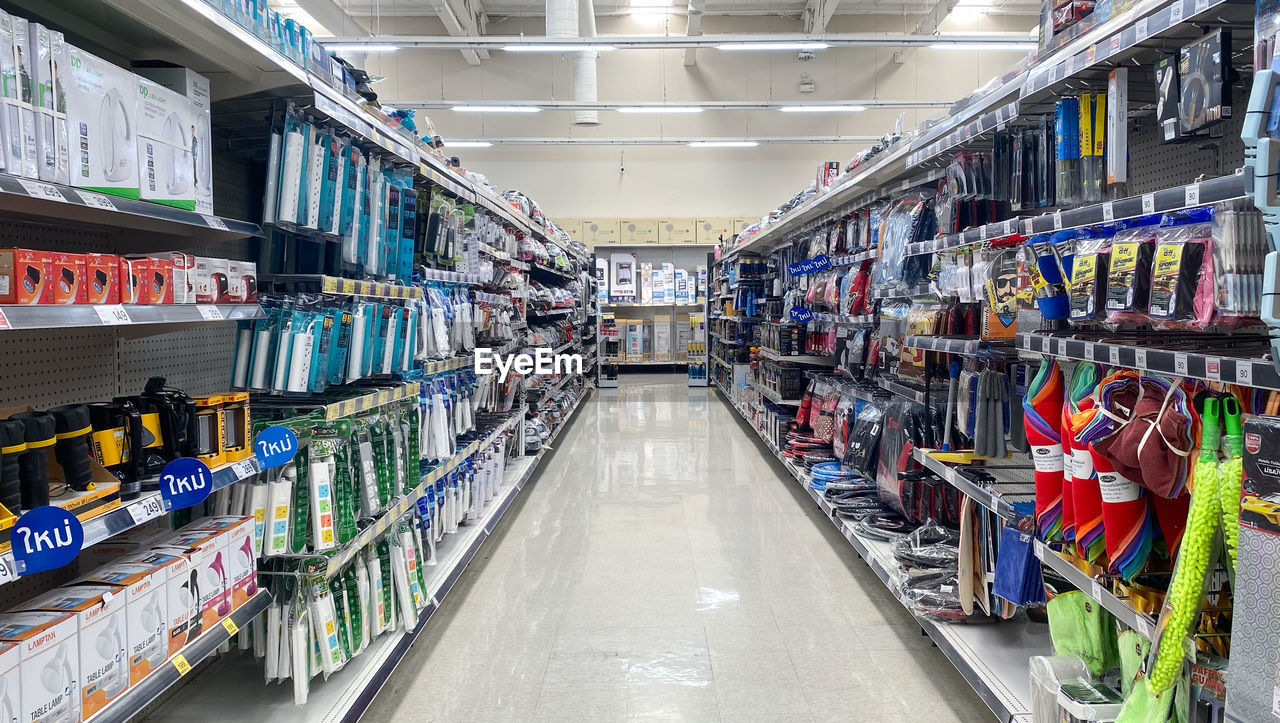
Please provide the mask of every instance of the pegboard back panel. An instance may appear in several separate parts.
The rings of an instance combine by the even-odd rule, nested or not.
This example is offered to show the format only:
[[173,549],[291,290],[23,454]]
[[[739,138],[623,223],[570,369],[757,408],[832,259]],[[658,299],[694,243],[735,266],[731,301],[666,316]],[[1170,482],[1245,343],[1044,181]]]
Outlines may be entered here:
[[41,409],[66,404],[108,400],[119,394],[115,331],[111,329],[86,328],[51,330],[7,331],[0,334],[0,406],[28,405]]
[[1141,117],[1130,131],[1130,153],[1128,195],[1138,195],[1192,182],[1202,174],[1212,177],[1228,175],[1243,165],[1244,147],[1240,134],[1243,124],[1243,112],[1233,118],[1224,120],[1213,129],[1221,136],[1176,143],[1161,143],[1160,131],[1151,116]]
[[118,236],[114,230],[88,226],[77,226],[62,222],[52,224],[8,218],[0,218],[0,247],[83,253],[115,253]]
[[162,334],[136,338],[122,338],[119,343],[120,385],[123,394],[136,394],[141,392],[148,378],[155,376],[164,376],[168,384],[193,396],[224,392],[229,388],[236,332],[236,324],[227,323],[207,325]]

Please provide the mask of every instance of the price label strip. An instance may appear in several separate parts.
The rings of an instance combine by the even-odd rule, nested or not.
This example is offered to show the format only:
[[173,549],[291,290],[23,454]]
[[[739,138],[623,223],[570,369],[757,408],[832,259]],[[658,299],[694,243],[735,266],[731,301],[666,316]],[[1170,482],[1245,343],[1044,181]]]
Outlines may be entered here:
[[52,185],[26,179],[18,179],[19,182],[31,197],[61,202],[65,203],[67,200],[62,194],[58,188]]
[[108,325],[125,325],[133,323],[132,319],[122,305],[117,304],[115,305],[94,305],[93,309],[103,324]]
[[221,624],[230,636],[238,635],[239,629],[235,622],[230,617],[222,619]]
[[153,495],[144,499],[139,502],[129,506],[128,511],[135,525],[140,525],[150,520],[161,516],[165,513],[161,499],[158,495]]

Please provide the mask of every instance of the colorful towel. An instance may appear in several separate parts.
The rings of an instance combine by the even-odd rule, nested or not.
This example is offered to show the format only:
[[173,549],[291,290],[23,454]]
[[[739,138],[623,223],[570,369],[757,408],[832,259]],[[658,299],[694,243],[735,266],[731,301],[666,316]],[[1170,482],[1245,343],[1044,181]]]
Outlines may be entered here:
[[1061,372],[1056,359],[1045,357],[1032,380],[1023,403],[1026,434],[1035,467],[1036,509],[1037,530],[1045,541],[1063,541],[1063,473],[1064,465],[1060,426],[1064,399],[1064,390]]

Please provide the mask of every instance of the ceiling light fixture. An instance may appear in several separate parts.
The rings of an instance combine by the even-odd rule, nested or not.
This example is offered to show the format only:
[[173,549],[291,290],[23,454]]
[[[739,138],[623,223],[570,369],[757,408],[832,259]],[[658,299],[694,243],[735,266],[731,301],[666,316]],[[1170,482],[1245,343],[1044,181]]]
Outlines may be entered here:
[[475,113],[535,113],[540,112],[540,108],[535,106],[495,105],[458,105],[451,108],[453,112]]
[[372,44],[350,43],[335,43],[333,44],[324,44],[325,49],[332,52],[342,52],[340,51],[375,53],[394,52],[399,49],[397,45],[389,44]]
[[1037,49],[1037,44],[1032,42],[1018,42],[1014,43],[1004,42],[993,43],[975,42],[957,42],[953,43],[937,42],[930,45],[931,49],[957,50],[1014,51],[1028,51]]
[[759,143],[755,141],[695,141],[687,143],[690,148],[738,148],[755,147]]
[[504,45],[502,49],[507,52],[545,52],[549,53],[590,52],[602,52],[616,50],[613,45],[590,45],[568,44],[562,45],[540,44],[530,44],[528,45]]
[[718,50],[780,51],[803,50],[820,50],[829,48],[829,44],[825,42],[743,42],[739,43],[722,43],[715,46]]
[[636,106],[634,107],[622,107],[617,109],[619,113],[636,114],[661,114],[665,113],[680,114],[690,114],[701,113],[704,109],[700,107],[690,106]]
[[866,110],[866,106],[856,105],[796,105],[792,106],[783,106],[778,109],[783,112],[802,113],[841,112],[861,112]]
[[445,148],[485,148],[490,147],[494,144],[489,141],[445,141]]

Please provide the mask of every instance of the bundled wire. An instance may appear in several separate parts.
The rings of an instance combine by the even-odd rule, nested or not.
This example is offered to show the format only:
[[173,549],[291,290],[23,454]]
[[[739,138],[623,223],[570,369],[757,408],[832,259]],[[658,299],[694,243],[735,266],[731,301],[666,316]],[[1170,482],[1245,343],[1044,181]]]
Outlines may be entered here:
[[1064,394],[1061,371],[1056,359],[1045,357],[1031,382],[1023,402],[1026,435],[1035,465],[1036,512],[1037,528],[1045,541],[1063,540],[1063,454],[1059,421],[1062,416]]

